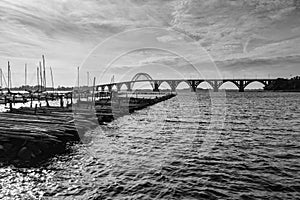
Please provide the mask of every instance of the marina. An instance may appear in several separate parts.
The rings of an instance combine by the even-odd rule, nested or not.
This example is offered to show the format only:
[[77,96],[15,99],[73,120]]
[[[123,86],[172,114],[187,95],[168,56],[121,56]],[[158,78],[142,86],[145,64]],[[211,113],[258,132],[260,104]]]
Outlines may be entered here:
[[[23,101],[18,101],[15,94],[5,95],[5,104],[9,104],[9,111],[0,113],[0,162],[11,163],[22,166],[28,166],[37,164],[39,162],[44,161],[56,154],[66,152],[67,144],[82,141],[77,131],[86,132],[94,128],[101,124],[109,122],[117,118],[160,102],[172,98],[176,94],[148,93],[138,94],[128,93],[117,96],[118,93],[99,92],[93,96],[89,95],[85,95],[81,97],[76,97],[79,99],[74,105],[72,93],[58,94],[42,94],[26,96],[22,96]],[[30,98],[30,107],[13,108],[14,104],[28,102]],[[94,123],[86,118],[90,111],[94,113],[98,120]],[[49,101],[58,101],[60,106],[50,106]],[[72,107],[75,107],[76,120],[76,124],[73,122],[75,121]],[[42,100],[46,106],[41,106]],[[32,106],[33,102],[37,102],[34,107]]]

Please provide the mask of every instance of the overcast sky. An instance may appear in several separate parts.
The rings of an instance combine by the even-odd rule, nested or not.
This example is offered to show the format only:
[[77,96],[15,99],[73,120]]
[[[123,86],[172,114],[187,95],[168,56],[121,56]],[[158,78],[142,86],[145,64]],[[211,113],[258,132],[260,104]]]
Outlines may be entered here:
[[[197,76],[208,77],[287,77],[300,74],[300,10],[295,7],[294,0],[141,0],[16,0],[12,1],[2,0],[0,4],[0,66],[6,74],[8,60],[12,68],[13,86],[24,84],[24,64],[28,64],[28,81],[31,85],[36,83],[36,68],[44,53],[48,70],[51,65],[54,73],[55,85],[74,85],[76,81],[76,67],[81,65],[81,83],[86,84],[87,71],[91,72],[90,77],[96,76],[98,82],[108,82],[113,74],[115,81],[128,79],[137,72],[146,71],[155,78],[193,77]],[[47,81],[49,85],[50,76]]]

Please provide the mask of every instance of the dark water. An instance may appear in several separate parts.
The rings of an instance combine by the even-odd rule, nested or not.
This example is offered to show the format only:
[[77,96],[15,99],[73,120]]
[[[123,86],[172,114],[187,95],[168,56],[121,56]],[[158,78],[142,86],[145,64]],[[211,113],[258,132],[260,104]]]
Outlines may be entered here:
[[235,93],[226,93],[226,99],[221,95],[210,96],[209,93],[183,93],[170,100],[121,118],[107,126],[100,127],[93,135],[93,142],[87,145],[73,145],[71,154],[56,157],[48,164],[39,168],[27,169],[17,169],[11,166],[0,168],[0,199],[300,199],[300,108],[300,93],[277,93],[255,92]]

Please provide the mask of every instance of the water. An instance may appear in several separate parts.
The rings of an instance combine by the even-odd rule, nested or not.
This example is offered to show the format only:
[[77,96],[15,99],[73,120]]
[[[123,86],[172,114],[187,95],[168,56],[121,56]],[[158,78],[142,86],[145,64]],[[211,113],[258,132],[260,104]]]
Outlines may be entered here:
[[202,92],[196,95],[189,92],[180,93],[177,97],[121,118],[106,126],[99,127],[92,136],[93,142],[87,145],[79,144],[71,147],[73,153],[56,157],[40,168],[19,169],[10,166],[0,167],[0,199],[161,199],[300,199],[300,124],[299,93],[283,93],[249,92],[242,93],[232,92],[226,94],[226,103],[221,95],[210,98],[209,93]]

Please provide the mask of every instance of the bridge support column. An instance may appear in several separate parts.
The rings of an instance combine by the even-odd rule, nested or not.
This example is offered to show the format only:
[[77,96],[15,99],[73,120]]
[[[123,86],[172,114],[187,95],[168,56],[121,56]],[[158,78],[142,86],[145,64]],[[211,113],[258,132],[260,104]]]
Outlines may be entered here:
[[154,86],[153,91],[155,92],[159,92],[159,84],[156,82],[154,82]]
[[196,92],[197,88],[195,86],[191,86],[191,92]]
[[171,89],[171,92],[176,92],[177,84],[177,82],[175,81],[168,81],[166,82],[170,85]]
[[172,86],[174,87],[171,87],[171,91],[174,92],[176,92],[176,87]]
[[121,89],[121,86],[123,85],[120,84],[116,84],[117,89],[118,93]]
[[131,83],[126,83],[127,89],[127,91],[132,91]]
[[213,90],[214,92],[218,92],[219,86],[219,85],[218,81],[213,81]]
[[195,81],[191,81],[191,90],[192,92],[196,92],[197,88],[197,84],[196,86]]
[[239,84],[239,92],[244,92],[245,85],[243,80],[241,80]]
[[198,85],[202,82],[204,81],[200,80],[189,80],[188,82],[191,88],[191,92],[196,92],[197,90]]
[[108,91],[111,92],[112,90],[112,85],[108,85]]

